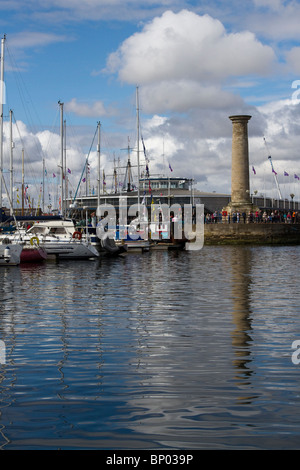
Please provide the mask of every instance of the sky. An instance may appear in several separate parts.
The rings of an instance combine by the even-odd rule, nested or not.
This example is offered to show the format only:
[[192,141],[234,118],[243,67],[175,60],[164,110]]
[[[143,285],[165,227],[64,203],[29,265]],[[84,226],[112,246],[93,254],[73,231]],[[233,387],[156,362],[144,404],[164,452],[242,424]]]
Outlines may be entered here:
[[[97,123],[101,122],[101,171],[105,176],[105,188],[108,193],[113,189],[112,178],[114,163],[118,166],[121,183],[130,147],[131,164],[135,167],[137,159],[136,90],[138,86],[140,133],[144,142],[151,176],[161,175],[193,178],[197,190],[230,194],[231,184],[231,160],[232,124],[228,117],[237,114],[252,115],[248,125],[251,192],[277,198],[279,194],[268,156],[271,155],[282,197],[290,199],[292,192],[300,201],[300,182],[294,175],[300,176],[300,2],[293,0],[201,1],[189,0],[143,0],[0,0],[0,37],[5,36],[4,171],[5,179],[9,185],[10,137],[9,110],[13,110],[14,172],[14,205],[20,192],[22,148],[25,156],[25,177],[30,204],[37,205],[43,177],[47,205],[57,206],[60,181],[60,127],[59,101],[64,103],[64,118],[66,122],[66,148],[69,183],[68,190],[72,196],[95,192],[97,175],[96,133]],[[83,170],[88,155],[88,183],[82,183]],[[141,172],[146,165],[141,151]],[[43,159],[47,174],[43,174]]]

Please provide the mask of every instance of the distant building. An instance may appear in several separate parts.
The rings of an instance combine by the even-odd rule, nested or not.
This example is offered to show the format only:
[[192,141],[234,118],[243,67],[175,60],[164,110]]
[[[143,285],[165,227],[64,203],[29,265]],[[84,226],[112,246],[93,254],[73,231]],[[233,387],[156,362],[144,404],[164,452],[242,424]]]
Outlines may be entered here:
[[[144,202],[146,206],[150,207],[151,202],[171,205],[178,204],[182,206],[185,204],[191,204],[194,206],[197,204],[204,204],[205,210],[207,212],[219,211],[230,202],[230,195],[204,192],[198,190],[194,188],[194,182],[192,179],[176,177],[153,177],[149,178],[140,178],[140,202]],[[119,197],[127,197],[127,205],[130,206],[138,202],[138,192],[135,186],[136,189],[111,193],[102,193],[100,197],[100,204],[108,204],[113,205],[117,209],[119,205]],[[74,202],[77,208],[84,207],[88,208],[88,210],[95,211],[98,203],[98,199],[97,195],[90,195],[77,197]],[[74,201],[68,200],[68,206]]]

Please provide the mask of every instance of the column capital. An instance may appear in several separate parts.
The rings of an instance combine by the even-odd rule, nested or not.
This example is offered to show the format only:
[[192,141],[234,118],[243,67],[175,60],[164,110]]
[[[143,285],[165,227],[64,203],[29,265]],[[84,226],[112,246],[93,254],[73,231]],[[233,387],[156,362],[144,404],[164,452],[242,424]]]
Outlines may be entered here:
[[229,119],[233,122],[240,122],[244,121],[248,122],[251,118],[253,116],[247,115],[236,115],[232,116],[229,116]]

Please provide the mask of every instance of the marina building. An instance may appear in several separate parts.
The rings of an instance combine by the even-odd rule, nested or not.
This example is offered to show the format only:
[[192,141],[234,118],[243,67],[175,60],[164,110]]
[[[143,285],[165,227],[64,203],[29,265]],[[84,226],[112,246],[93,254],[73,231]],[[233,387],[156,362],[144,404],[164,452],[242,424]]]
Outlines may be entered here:
[[[174,203],[182,206],[185,204],[191,204],[194,206],[197,204],[204,204],[205,213],[221,212],[223,208],[228,206],[231,201],[231,195],[221,193],[201,191],[195,188],[194,179],[175,177],[163,177],[140,178],[140,203],[142,200],[149,209],[152,201],[156,204],[167,204],[171,207]],[[259,195],[250,194],[250,199],[253,205],[262,210],[276,210],[285,211],[294,210],[298,211],[300,207],[298,201],[290,200],[275,199]],[[128,207],[138,203],[138,193],[137,188],[113,193],[101,193],[100,198],[100,204],[108,204],[113,206],[118,210],[120,199],[126,197]],[[98,199],[97,195],[84,195],[76,198],[73,202],[70,198],[67,202],[67,206],[78,210],[85,208],[89,211],[96,211],[98,203]]]

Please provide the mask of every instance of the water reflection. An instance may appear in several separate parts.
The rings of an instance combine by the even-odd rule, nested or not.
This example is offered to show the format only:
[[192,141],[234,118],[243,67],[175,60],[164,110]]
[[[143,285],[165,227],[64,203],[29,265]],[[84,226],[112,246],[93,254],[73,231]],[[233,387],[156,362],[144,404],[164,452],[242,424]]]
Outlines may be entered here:
[[253,372],[250,367],[251,363],[252,325],[251,296],[252,274],[252,249],[247,247],[237,247],[232,253],[231,261],[232,283],[233,313],[233,321],[235,328],[232,333],[232,342],[236,358],[233,362],[240,378],[250,377]]
[[[297,381],[296,370],[288,370],[280,349],[291,331],[300,330],[300,318],[294,313],[300,297],[296,294],[296,271],[291,275],[291,266],[285,267],[282,261],[290,253],[296,261],[300,259],[300,250],[277,250],[278,265],[270,264],[274,254],[268,250],[236,247],[205,247],[200,253],[170,253],[162,252],[111,259],[100,259],[96,263],[78,262],[46,263],[37,267],[3,268],[0,284],[0,339],[5,341],[7,348],[7,362],[0,367],[0,447],[5,448],[103,448],[107,449],[162,448],[230,448],[246,442],[253,448],[259,448],[261,435],[273,436],[273,428],[289,417],[289,433],[293,433],[294,408],[290,403],[299,401],[293,389]],[[285,311],[275,308],[285,289],[285,281],[293,289],[294,297],[285,299]],[[266,292],[280,272],[280,283],[270,301]],[[289,402],[285,405],[283,396],[276,390],[290,382]],[[272,405],[276,410],[280,401],[281,413],[270,416]],[[270,374],[275,368],[281,375]],[[263,406],[267,402],[267,418]],[[269,399],[275,392],[274,401]]]

